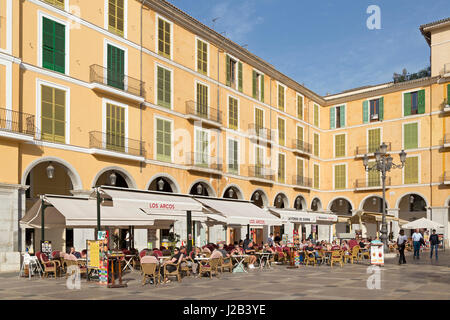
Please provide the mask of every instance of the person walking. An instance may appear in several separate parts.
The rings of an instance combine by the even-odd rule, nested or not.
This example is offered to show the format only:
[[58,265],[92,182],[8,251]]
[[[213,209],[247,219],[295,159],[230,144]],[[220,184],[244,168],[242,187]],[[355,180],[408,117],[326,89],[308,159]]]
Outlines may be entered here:
[[438,254],[439,238],[437,234],[436,235],[436,230],[432,229],[432,234],[429,239],[430,243],[431,251],[430,255],[430,259],[432,259],[433,254],[433,250],[435,250],[435,256],[437,261],[438,259]]
[[422,235],[419,231],[419,229],[416,229],[412,236],[414,251],[414,259],[420,259],[419,254],[420,253],[421,239],[423,239],[423,237]]
[[267,243],[271,248],[274,244],[274,240],[273,233],[270,233],[270,235],[268,239],[267,238]]
[[404,229],[400,230],[400,233],[397,240],[397,244],[400,256],[399,259],[399,264],[406,264],[406,261],[404,253],[405,248],[407,239],[408,239],[406,235],[404,233]]

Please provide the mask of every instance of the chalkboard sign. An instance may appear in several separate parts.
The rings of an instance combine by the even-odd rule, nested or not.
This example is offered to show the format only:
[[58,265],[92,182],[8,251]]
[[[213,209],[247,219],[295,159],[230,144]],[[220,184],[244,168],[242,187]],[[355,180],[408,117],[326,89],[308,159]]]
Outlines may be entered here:
[[41,252],[46,254],[49,255],[52,253],[52,248],[51,241],[45,240],[41,240]]

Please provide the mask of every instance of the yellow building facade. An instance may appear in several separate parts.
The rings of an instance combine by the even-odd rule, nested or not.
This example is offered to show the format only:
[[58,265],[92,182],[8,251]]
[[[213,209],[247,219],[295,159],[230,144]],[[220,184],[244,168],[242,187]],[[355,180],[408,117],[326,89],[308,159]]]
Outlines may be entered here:
[[[279,72],[268,63],[207,27],[164,0],[99,0],[83,3],[73,0],[1,0],[0,5],[0,162],[0,208],[1,212],[0,253],[2,261],[15,261],[18,252],[39,241],[39,234],[21,227],[18,221],[42,194],[89,195],[93,187],[107,184],[130,188],[252,200],[261,207],[292,208],[305,211],[331,212],[340,215],[352,215],[358,210],[381,212],[381,181],[376,174],[364,172],[363,154],[372,154],[383,141],[397,164],[400,150],[407,152],[406,167],[388,173],[386,198],[388,214],[404,220],[425,216],[444,225],[441,231],[447,237],[449,228],[450,174],[450,59],[448,45],[450,38],[450,19],[423,25],[420,29],[431,49],[431,77],[359,88],[328,96],[320,96]],[[255,232],[259,240],[266,238],[269,230],[286,233],[298,228],[300,233],[326,239],[353,231],[349,225],[339,223],[332,227],[290,224],[281,229],[273,228]],[[81,245],[94,231],[57,229],[48,232],[59,249]],[[196,231],[200,242],[223,240],[232,241],[243,237],[245,230],[228,230],[226,236],[219,230],[199,225]],[[157,234],[141,233],[140,244],[159,240],[167,234],[158,230]],[[398,222],[391,222],[388,229],[395,236],[398,231]],[[183,236],[183,224],[177,224],[173,227]]]

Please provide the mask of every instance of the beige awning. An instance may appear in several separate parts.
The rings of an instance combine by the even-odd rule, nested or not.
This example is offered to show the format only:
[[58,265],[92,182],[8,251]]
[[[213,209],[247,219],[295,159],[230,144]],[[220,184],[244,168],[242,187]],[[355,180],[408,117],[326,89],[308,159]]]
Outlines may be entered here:
[[254,226],[271,225],[281,225],[282,221],[278,218],[248,201],[232,199],[223,199],[200,197],[193,197],[199,202],[212,212],[219,214],[225,217],[228,225],[250,225]]
[[280,218],[284,223],[288,222],[295,223],[300,223],[311,224],[316,222],[316,215],[310,212],[295,210],[291,209],[287,209],[269,208],[270,213],[271,212]]
[[[356,211],[354,215],[350,217],[348,217],[348,220],[353,224],[359,224],[361,219],[361,222],[366,223],[374,223],[381,222],[382,220],[382,213],[359,210],[357,211]],[[389,215],[386,214],[386,220],[387,222],[396,221],[400,221],[397,217]]]

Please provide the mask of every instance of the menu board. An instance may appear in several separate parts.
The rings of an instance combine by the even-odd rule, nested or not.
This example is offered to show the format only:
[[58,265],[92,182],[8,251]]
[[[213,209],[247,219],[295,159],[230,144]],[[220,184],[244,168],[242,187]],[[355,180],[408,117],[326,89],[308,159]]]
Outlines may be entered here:
[[41,240],[41,252],[46,254],[49,255],[52,253],[52,248],[51,241],[45,240]]
[[107,255],[109,250],[108,245],[109,235],[108,231],[99,231],[98,233],[99,251],[99,268],[98,266],[99,274],[99,283],[103,285],[107,285],[108,279],[108,260]]
[[371,243],[370,249],[371,263],[373,265],[384,265],[384,257],[383,244],[377,244]]
[[100,240],[87,240],[87,267],[90,268],[94,269],[98,269],[100,265]]

